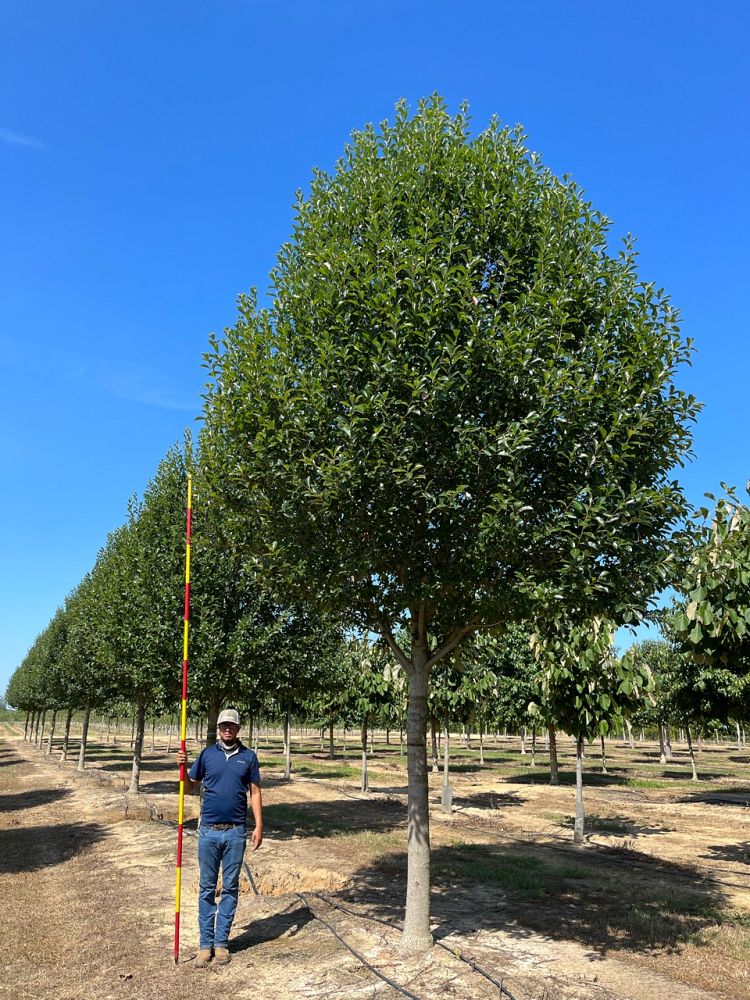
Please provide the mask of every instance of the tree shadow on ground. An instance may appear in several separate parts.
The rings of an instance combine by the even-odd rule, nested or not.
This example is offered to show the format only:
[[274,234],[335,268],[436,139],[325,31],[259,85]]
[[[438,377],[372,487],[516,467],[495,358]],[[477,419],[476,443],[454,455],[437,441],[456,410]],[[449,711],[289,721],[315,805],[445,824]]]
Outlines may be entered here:
[[[605,817],[589,814],[585,818],[585,834],[594,834],[599,833],[614,836],[637,836],[663,835],[673,831],[668,827],[663,825],[653,825],[643,824],[625,815],[609,815]],[[573,830],[575,822],[574,816],[569,816],[560,822],[561,826]]]
[[283,936],[288,937],[293,937],[307,924],[315,919],[310,910],[301,902],[293,909],[284,911],[254,920],[244,926],[241,933],[232,937],[232,952],[241,951],[251,947],[275,940]]
[[0,831],[0,874],[13,874],[35,871],[62,863],[77,855],[102,839],[105,833],[104,828],[97,824],[74,823],[49,826],[15,827]]
[[60,800],[70,794],[70,789],[40,789],[17,793],[0,795],[0,812],[14,811],[36,807]]
[[462,791],[458,792],[454,791],[453,802],[454,806],[489,809],[494,811],[511,807],[524,806],[524,800],[515,792],[484,791],[473,793]]
[[750,802],[750,784],[747,791],[724,791],[718,790],[714,792],[698,792],[681,797],[677,801],[683,803],[699,803],[713,805],[739,807],[745,809]]
[[296,803],[292,805],[282,804],[264,805],[264,826],[266,833],[278,840],[303,837],[327,837],[339,834],[352,834],[364,831],[378,833],[390,832],[404,825],[406,818],[406,809],[401,803],[349,799],[332,801]]
[[[170,771],[177,775],[179,774],[179,769],[174,762],[142,759],[140,767],[141,773],[148,772]],[[105,764],[98,768],[103,771],[112,772],[116,772],[121,770],[125,767],[132,768],[132,753],[127,757],[119,758],[119,763]],[[97,766],[102,758],[98,758],[96,761]]]
[[22,763],[22,758],[18,757],[12,757],[9,759],[0,760],[0,767],[5,766],[11,766],[17,764]]
[[712,860],[717,861],[739,862],[745,864],[750,863],[750,841],[746,841],[734,844],[710,845],[707,853],[700,855],[701,857]]
[[[587,850],[558,852],[538,845],[532,850],[497,845],[463,844],[432,850],[433,893],[431,910],[437,938],[488,931],[501,931],[519,939],[541,933],[553,939],[574,941],[589,950],[594,961],[614,949],[635,952],[674,951],[700,931],[725,919],[729,908],[719,888],[690,866],[675,865],[639,854],[637,870],[621,852],[609,852],[608,864],[590,864],[593,857]],[[358,871],[351,886],[337,896],[367,908],[372,914],[391,922],[402,920],[406,881],[406,853],[400,852],[380,856]],[[596,851],[597,863],[605,852]]]

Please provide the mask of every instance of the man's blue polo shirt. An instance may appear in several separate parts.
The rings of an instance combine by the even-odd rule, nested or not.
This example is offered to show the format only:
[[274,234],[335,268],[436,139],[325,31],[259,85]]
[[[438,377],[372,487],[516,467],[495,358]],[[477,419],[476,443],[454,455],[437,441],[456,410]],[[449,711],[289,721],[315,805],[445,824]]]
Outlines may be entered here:
[[189,771],[190,778],[194,781],[203,781],[204,797],[200,821],[205,824],[224,823],[245,824],[247,817],[247,792],[251,784],[260,784],[259,766],[256,753],[238,742],[238,750],[230,754],[226,753],[218,743],[203,749]]

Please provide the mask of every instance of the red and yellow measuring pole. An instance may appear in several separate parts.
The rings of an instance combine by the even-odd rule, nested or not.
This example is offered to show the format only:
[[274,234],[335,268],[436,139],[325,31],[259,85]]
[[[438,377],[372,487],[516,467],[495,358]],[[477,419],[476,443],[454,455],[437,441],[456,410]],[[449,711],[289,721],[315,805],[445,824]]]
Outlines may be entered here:
[[[185,590],[183,642],[181,721],[180,750],[186,751],[187,702],[188,688],[188,646],[190,599],[190,569],[192,518],[192,477],[188,475],[187,496]],[[182,764],[180,769],[177,854],[176,867],[174,961],[178,963],[179,947],[182,859],[184,810],[185,775],[186,765]]]

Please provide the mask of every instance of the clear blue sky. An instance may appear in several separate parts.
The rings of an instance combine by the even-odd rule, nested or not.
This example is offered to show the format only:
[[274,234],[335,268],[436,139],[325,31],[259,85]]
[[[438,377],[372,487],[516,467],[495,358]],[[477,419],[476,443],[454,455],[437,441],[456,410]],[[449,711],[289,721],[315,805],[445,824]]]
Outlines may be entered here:
[[494,112],[506,123],[520,122],[553,171],[571,173],[621,236],[630,230],[639,237],[642,275],[665,287],[683,311],[685,333],[696,341],[695,365],[681,379],[706,405],[695,432],[696,461],[680,476],[693,503],[724,480],[742,487],[750,475],[748,385],[748,156],[750,8],[743,2],[538,0],[534,3],[347,1],[261,3],[257,0],[68,0],[0,1],[0,355],[2,394],[0,509],[0,691],[39,631],[93,562],[109,531],[122,522],[129,494],[142,490],[167,448],[199,415],[207,335],[233,322],[236,295],[254,284],[264,290],[276,250],[289,233],[294,190],[307,184],[313,166],[332,167],[352,129],[390,116],[395,102],[441,92],[453,110],[467,98],[478,130]]

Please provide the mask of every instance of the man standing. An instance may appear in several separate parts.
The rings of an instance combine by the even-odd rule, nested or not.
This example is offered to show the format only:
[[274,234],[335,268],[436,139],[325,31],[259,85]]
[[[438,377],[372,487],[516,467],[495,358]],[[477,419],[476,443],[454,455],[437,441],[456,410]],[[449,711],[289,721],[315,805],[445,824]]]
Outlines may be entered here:
[[[251,850],[257,850],[263,839],[262,802],[257,755],[239,741],[240,720],[236,709],[224,709],[217,718],[218,739],[215,744],[202,750],[186,777],[186,786],[190,792],[203,783],[204,793],[199,830],[198,853],[200,880],[198,917],[200,938],[200,948],[194,964],[198,968],[205,968],[213,956],[215,965],[229,964],[228,940],[237,905],[240,872],[246,845],[247,799],[249,794],[255,824],[251,839]],[[222,877],[222,889],[218,908],[216,902],[216,892],[220,868]],[[178,753],[178,765],[187,764],[187,753],[181,749]]]

